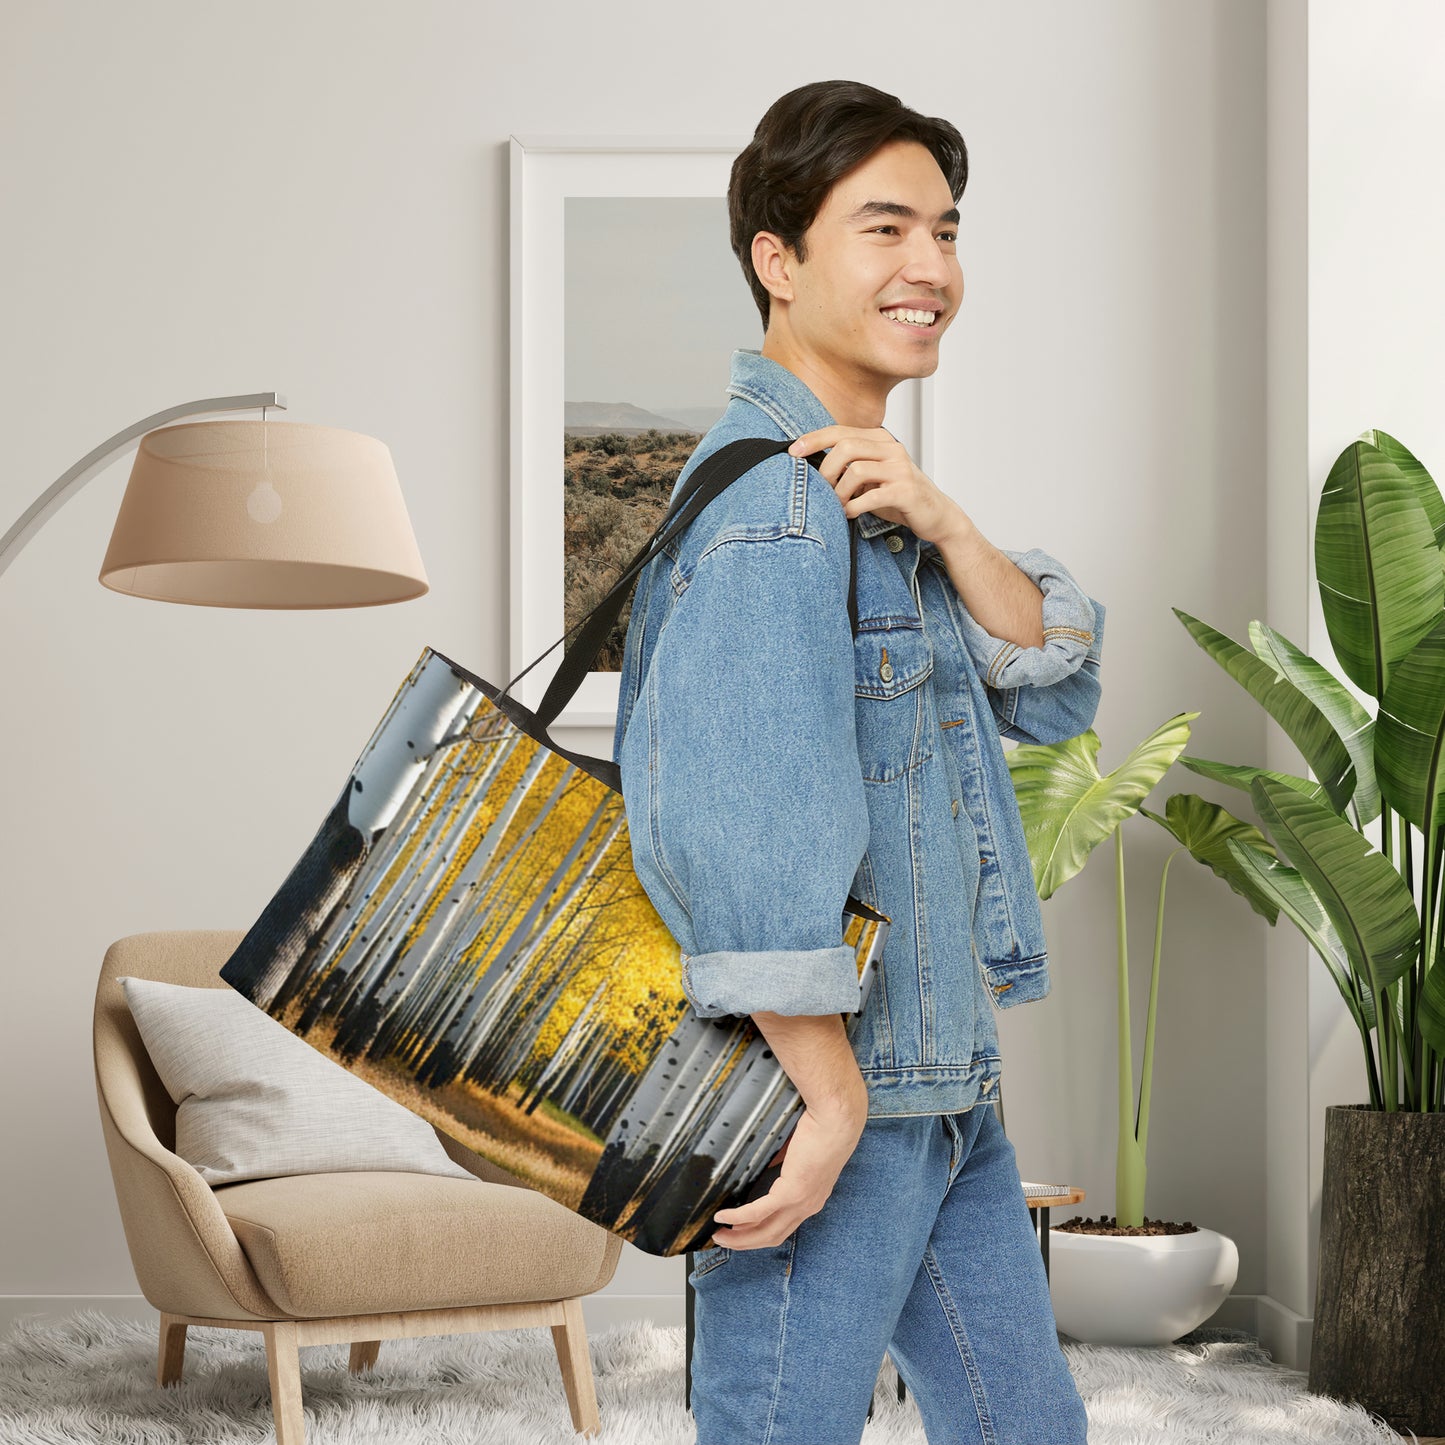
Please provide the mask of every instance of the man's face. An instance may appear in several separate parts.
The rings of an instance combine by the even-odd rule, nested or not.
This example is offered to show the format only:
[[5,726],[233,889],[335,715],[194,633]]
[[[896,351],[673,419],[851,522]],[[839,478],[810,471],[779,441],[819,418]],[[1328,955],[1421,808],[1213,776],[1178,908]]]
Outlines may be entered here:
[[[813,355],[833,369],[876,377],[887,387],[905,378],[931,375],[937,369],[939,342],[961,303],[964,287],[956,246],[958,215],[943,171],[924,145],[907,140],[890,142],[836,182],[805,237],[808,260],[801,263],[788,253],[794,299],[786,312],[791,347]],[[922,325],[887,312],[908,305],[936,310],[930,325]],[[772,304],[775,319],[780,305],[776,296]],[[900,206],[914,214],[898,214]]]

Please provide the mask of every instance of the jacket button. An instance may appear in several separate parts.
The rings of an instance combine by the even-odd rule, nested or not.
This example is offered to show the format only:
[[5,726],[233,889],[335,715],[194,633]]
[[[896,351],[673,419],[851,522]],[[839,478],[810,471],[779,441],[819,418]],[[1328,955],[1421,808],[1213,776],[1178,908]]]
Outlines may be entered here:
[[994,1085],[994,1080],[990,1079],[986,1079],[981,1086],[981,1092],[987,1094],[991,1091]]
[[951,807],[953,816],[957,817],[959,809],[959,803],[957,799],[953,799]]
[[880,664],[879,673],[880,678],[885,682],[891,681],[895,672],[890,662],[886,661]]
[[889,550],[894,553],[898,553],[902,550],[904,543],[902,537],[896,533],[891,533],[886,540],[886,545]]

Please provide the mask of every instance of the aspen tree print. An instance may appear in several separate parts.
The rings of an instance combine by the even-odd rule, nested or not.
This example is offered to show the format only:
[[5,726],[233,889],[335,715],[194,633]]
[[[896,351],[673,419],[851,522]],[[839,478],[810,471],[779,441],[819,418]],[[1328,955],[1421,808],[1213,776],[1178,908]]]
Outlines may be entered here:
[[[490,700],[491,687],[428,647],[396,693],[313,841],[223,968],[219,977],[317,1049],[519,1179],[654,1254],[678,1254],[708,1236],[714,1212],[762,1170],[803,1105],[750,1018],[697,1019],[682,992],[679,949],[634,874],[622,795],[523,731]],[[850,898],[844,938],[857,949],[865,999],[881,957],[888,920]]]

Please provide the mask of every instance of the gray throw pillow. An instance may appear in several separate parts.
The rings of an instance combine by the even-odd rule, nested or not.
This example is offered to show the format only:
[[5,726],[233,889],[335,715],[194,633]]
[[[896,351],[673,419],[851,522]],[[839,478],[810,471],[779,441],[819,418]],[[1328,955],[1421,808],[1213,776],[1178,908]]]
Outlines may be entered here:
[[430,1124],[311,1046],[231,987],[192,987],[126,976],[118,979],[150,1059],[177,1108],[175,1153],[191,1163],[211,1186],[286,1175],[371,1170],[425,1173],[474,1180],[475,1176],[449,1158]]

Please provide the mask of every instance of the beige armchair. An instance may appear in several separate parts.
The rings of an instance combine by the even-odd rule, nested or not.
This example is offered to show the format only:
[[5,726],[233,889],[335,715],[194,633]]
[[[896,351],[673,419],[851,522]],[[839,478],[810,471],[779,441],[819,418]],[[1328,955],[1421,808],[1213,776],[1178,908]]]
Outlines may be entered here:
[[173,1150],[175,1107],[151,1065],[116,979],[122,974],[194,986],[229,987],[217,975],[244,934],[239,931],[148,932],[119,939],[105,953],[95,1001],[93,1035],[96,1084],[103,1131],[128,1248],[141,1290],[161,1315],[157,1380],[163,1387],[181,1376],[187,1327],[195,1325],[257,1330],[264,1336],[278,1445],[299,1445],[304,1439],[299,1346],[349,1341],[351,1372],[372,1366],[385,1339],[550,1325],[573,1424],[577,1432],[597,1433],[599,1418],[581,1301],[613,1278],[623,1239],[593,1224],[437,1131],[447,1153],[481,1182],[395,1172],[352,1172],[280,1177],[213,1188]]

